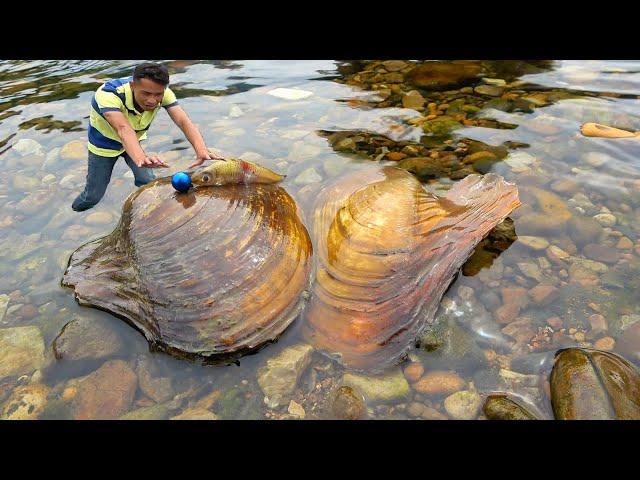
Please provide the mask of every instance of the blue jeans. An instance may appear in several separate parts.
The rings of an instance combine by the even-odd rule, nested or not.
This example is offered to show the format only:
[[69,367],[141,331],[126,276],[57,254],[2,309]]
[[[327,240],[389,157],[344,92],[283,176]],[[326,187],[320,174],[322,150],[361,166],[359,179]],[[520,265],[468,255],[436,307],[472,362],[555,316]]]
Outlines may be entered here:
[[[88,157],[88,171],[86,179],[86,185],[83,192],[72,202],[72,209],[75,211],[83,211],[91,208],[97,204],[103,197],[109,184],[114,166],[119,157],[105,157],[89,152]],[[138,187],[146,184],[153,180],[155,176],[151,168],[139,168],[125,151],[122,156],[134,174],[135,184]]]

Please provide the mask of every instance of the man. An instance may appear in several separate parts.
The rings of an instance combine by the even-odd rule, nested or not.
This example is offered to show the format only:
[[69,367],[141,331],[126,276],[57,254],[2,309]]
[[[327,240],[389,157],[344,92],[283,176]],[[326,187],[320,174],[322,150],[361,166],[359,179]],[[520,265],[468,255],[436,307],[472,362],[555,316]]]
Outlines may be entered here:
[[208,151],[201,134],[178,103],[174,93],[168,88],[169,76],[167,68],[161,64],[145,63],[134,68],[133,77],[111,80],[105,83],[95,93],[90,114],[88,168],[86,184],[83,192],[73,201],[72,208],[76,211],[83,211],[92,208],[101,200],[110,181],[113,168],[118,158],[122,155],[133,172],[136,186],[142,186],[154,179],[153,168],[165,168],[169,166],[157,156],[148,156],[140,145],[139,141],[146,138],[146,133],[160,108],[165,108],[173,121],[183,132],[195,150],[196,160],[189,168],[201,165],[204,161],[223,158]]

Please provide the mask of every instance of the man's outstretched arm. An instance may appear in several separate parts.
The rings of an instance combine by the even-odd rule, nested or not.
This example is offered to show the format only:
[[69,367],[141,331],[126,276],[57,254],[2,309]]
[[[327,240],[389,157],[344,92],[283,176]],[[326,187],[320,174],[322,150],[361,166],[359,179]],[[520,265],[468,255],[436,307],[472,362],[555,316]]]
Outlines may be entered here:
[[188,168],[196,167],[200,165],[206,160],[219,159],[223,160],[225,158],[208,150],[202,137],[198,129],[191,121],[180,105],[175,105],[166,109],[170,117],[173,121],[183,132],[188,140],[192,145],[196,154],[196,161],[191,165]]
[[124,115],[118,111],[109,111],[104,113],[104,117],[115,130],[122,141],[125,150],[138,167],[147,167],[156,168],[169,166],[157,156],[147,156],[140,144],[133,129]]

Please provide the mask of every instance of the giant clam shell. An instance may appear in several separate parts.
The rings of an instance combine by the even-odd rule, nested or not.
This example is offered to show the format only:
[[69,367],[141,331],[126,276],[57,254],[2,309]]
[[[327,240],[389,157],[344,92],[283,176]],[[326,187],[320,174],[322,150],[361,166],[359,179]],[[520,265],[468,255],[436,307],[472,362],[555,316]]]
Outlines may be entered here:
[[243,354],[277,338],[299,313],[309,279],[312,247],[308,233],[299,216],[295,202],[280,186],[259,184],[201,187],[184,194],[175,192],[168,178],[162,178],[138,189],[125,202],[120,223],[110,235],[84,245],[73,253],[63,279],[63,285],[74,287],[78,303],[103,309],[124,318],[138,328],[155,347],[182,356],[200,356],[222,358]]
[[640,375],[633,365],[619,355],[609,352],[583,348],[567,348],[558,352],[550,377],[551,401],[555,417],[560,420],[601,419],[640,419]]
[[520,204],[516,187],[494,174],[468,176],[457,184],[443,197],[439,198],[427,192],[414,176],[403,170],[393,167],[386,167],[380,171],[366,174],[359,173],[324,191],[318,199],[314,220],[313,236],[317,259],[317,272],[309,305],[305,311],[304,335],[310,343],[355,370],[380,371],[399,360],[410,347],[422,328],[432,320],[442,296],[459,269],[472,252],[475,245]]

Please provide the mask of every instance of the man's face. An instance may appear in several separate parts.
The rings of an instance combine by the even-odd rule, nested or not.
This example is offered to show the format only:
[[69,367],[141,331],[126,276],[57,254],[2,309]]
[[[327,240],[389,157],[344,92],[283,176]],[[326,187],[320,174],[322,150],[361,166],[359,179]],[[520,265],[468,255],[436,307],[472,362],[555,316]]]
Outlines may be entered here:
[[164,93],[166,87],[147,78],[142,78],[131,82],[132,91],[136,102],[144,111],[151,111],[158,107],[162,100]]

